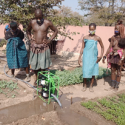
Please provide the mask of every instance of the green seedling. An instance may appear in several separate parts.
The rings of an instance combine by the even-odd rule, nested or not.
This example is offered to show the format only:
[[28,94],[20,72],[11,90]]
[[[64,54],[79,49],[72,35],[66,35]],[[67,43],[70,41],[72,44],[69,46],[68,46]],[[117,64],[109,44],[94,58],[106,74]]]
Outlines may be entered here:
[[90,101],[86,102],[82,102],[81,105],[99,114],[105,118],[106,120],[115,122],[118,125],[125,125],[125,94],[118,94],[118,95],[113,97],[107,98],[105,98],[97,100],[98,103]]
[[1,82],[0,80],[0,94],[4,94],[7,98],[11,97],[8,95],[12,92],[15,93],[12,97],[13,99],[16,95],[17,91],[16,91],[18,88],[18,84],[13,82],[14,81],[6,81],[2,80]]
[[[83,82],[82,72],[82,68],[80,67],[81,68],[77,68],[71,71],[67,70],[61,71],[56,70],[58,71],[51,70],[53,71],[49,71],[54,74],[60,78],[60,86],[65,86],[69,85],[78,84]],[[109,69],[108,72],[110,73],[106,74],[107,69],[103,68],[100,67],[99,70],[99,76],[96,77],[96,79],[100,79],[104,77],[109,76],[111,74]],[[88,82],[90,82],[90,79],[87,79]],[[56,84],[57,84],[56,80],[55,83]]]

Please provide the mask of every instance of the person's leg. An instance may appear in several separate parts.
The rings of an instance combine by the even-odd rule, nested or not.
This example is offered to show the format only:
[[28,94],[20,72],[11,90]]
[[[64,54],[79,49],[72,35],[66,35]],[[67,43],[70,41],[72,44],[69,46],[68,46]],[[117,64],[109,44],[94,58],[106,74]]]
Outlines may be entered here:
[[117,76],[115,88],[116,92],[118,90],[121,78],[121,69],[122,67],[118,65],[117,66]]
[[37,86],[37,75],[39,71],[40,70],[33,70],[35,74],[34,85],[35,86]]
[[29,74],[29,67],[27,67],[26,70],[26,74]]
[[44,71],[40,69],[38,70],[33,70],[35,74],[35,81],[34,79],[35,83],[34,81],[34,86],[37,86],[38,72],[42,71]]
[[28,67],[25,68],[26,72],[27,79],[26,80],[28,83],[30,81],[29,72],[29,64]]
[[95,79],[95,76],[92,76],[91,82],[89,90],[91,91],[89,92],[94,92],[93,88],[93,84]]
[[11,69],[11,74],[13,78],[14,76],[15,69]]
[[46,71],[46,69],[41,69],[41,71]]
[[86,91],[87,87],[87,79],[85,78],[83,78],[83,89],[82,90],[83,92]]
[[111,85],[111,89],[114,89],[115,88],[116,78],[116,71],[117,65],[115,64],[111,64],[111,81],[112,81]]

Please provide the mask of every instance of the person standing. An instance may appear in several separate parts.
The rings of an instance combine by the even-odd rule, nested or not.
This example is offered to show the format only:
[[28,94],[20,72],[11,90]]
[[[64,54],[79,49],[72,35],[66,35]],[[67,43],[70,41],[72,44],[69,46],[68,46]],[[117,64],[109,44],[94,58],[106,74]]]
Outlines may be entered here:
[[[98,62],[102,59],[104,51],[104,46],[100,37],[95,34],[96,28],[96,24],[92,23],[89,26],[89,35],[85,36],[83,39],[82,45],[79,58],[78,60],[78,64],[81,65],[80,62],[81,64],[81,57],[83,54],[83,62],[82,60],[83,66],[82,65],[83,71],[83,78],[84,84],[83,82],[83,87],[82,91],[86,91],[87,87],[87,78],[92,78],[91,80],[90,89],[89,87],[90,92],[94,92],[93,88],[93,84],[94,82],[95,76],[99,75],[99,69]],[[100,57],[98,57],[98,53],[97,44],[99,43],[101,47],[101,53]]]
[[[43,14],[42,10],[38,9],[35,12],[35,19],[31,20],[28,26],[27,30],[27,34],[31,44],[30,49],[30,56],[29,63],[31,66],[31,67],[35,73],[36,77],[35,79],[34,86],[38,85],[36,84],[37,76],[38,71],[43,71],[51,66],[52,64],[50,57],[50,51],[49,46],[54,38],[55,38],[58,32],[57,28],[54,26],[52,22],[43,18]],[[50,29],[54,32],[51,37],[50,39],[47,39],[48,30]],[[31,32],[32,29],[34,33],[34,39],[32,39]]]
[[11,29],[5,33],[5,38],[8,42],[7,43],[6,51],[8,52],[6,52],[7,62],[9,69],[11,69],[11,73],[13,78],[14,76],[15,69],[24,68],[26,69],[26,73],[27,79],[25,80],[30,81],[29,75],[28,60],[27,56],[27,52],[24,42],[22,41],[24,38],[24,34],[19,28],[18,30],[18,26],[16,22],[12,22],[11,21],[10,26]]
[[[103,63],[105,63],[105,60],[108,54],[108,62],[111,68],[111,81],[112,79],[111,88],[109,89],[117,91],[118,90],[121,78],[121,72],[122,66],[124,62],[125,52],[125,38],[121,36],[124,34],[122,29],[121,31],[120,28],[121,27],[118,23],[116,26],[115,24],[114,32],[115,34],[111,37],[111,41],[108,49],[107,50],[107,51],[104,57],[103,58]],[[117,71],[117,75],[116,73]]]

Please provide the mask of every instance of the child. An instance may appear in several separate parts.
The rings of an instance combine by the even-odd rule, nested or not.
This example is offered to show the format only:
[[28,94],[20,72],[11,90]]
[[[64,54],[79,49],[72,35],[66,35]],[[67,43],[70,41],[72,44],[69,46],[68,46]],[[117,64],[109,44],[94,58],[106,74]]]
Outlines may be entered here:
[[[103,63],[105,63],[105,58],[106,60],[107,55],[109,55],[108,58],[108,62],[111,66],[111,81],[112,79],[111,89],[114,89],[116,91],[118,90],[120,81],[121,79],[121,69],[123,64],[124,56],[122,55],[125,55],[124,53],[125,53],[124,49],[125,47],[125,38],[122,38],[121,36],[120,27],[119,25],[115,25],[115,30],[114,28],[115,34],[116,35],[112,36],[110,44],[108,49],[104,57],[103,58]],[[117,77],[116,74],[116,70],[117,72]]]
[[[83,87],[83,91],[86,91],[87,87],[87,78],[92,78],[89,90],[91,91],[89,92],[94,92],[93,87],[93,83],[96,75],[98,75],[99,69],[98,63],[102,58],[104,52],[104,48],[101,38],[99,36],[95,35],[96,25],[97,24],[91,23],[89,26],[89,33],[91,33],[83,38],[82,47],[80,53],[79,59],[78,60],[78,64],[80,65],[82,53],[83,55],[83,76],[84,80]],[[98,41],[101,47],[101,53],[100,57],[96,57],[98,56],[98,52],[97,45]]]

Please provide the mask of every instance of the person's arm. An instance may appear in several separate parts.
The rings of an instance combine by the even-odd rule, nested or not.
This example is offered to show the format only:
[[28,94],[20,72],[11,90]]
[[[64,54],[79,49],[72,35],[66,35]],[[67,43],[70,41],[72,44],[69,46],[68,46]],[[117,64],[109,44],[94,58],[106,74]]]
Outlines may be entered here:
[[104,52],[104,46],[101,38],[99,37],[98,36],[98,41],[101,47],[101,54],[99,58],[98,56],[97,62],[95,63],[97,63],[102,59]]
[[29,39],[30,41],[32,37],[31,35],[32,25],[31,20],[29,24],[26,32]]
[[114,40],[113,36],[111,39],[111,41],[109,47],[107,50],[106,54],[104,55],[107,56],[110,52],[111,47],[112,49],[112,44]]
[[6,29],[4,29],[4,36],[6,33]]
[[125,49],[124,47],[123,52],[122,60],[125,61]]
[[24,35],[23,31],[19,30],[19,37],[23,40],[24,39]]
[[124,69],[125,57],[125,47],[123,50],[123,55],[121,61],[121,70],[123,68]]
[[78,60],[78,64],[81,65],[80,62],[81,64],[81,59],[85,45],[84,39],[86,38],[83,38],[82,43],[82,48],[81,46],[80,54]]
[[53,35],[51,37],[48,42],[49,44],[57,35],[58,31],[56,27],[55,27],[51,21],[49,21],[49,28],[53,31],[54,31]]
[[18,25],[18,29],[21,30],[21,29]]
[[13,36],[10,31],[6,31],[5,36],[6,41],[7,40],[13,37]]
[[7,31],[8,27],[8,26],[9,25],[6,25],[4,31],[4,36]]
[[105,63],[105,60],[107,56],[110,52],[111,47],[112,48],[113,41],[114,41],[112,36],[110,44],[104,57],[103,58],[102,62]]
[[121,24],[119,29],[121,38],[124,38],[124,26],[125,25]]

